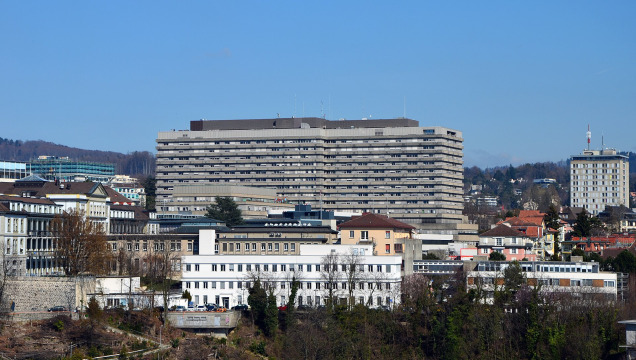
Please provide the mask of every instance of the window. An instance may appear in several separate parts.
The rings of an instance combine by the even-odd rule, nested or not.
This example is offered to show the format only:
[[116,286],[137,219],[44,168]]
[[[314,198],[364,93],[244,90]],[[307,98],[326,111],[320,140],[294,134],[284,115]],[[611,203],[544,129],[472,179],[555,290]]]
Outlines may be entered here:
[[186,264],[186,271],[189,271],[187,272],[191,271],[191,265],[190,264]]
[[510,253],[512,254],[516,254],[518,253],[518,249],[514,248],[512,248],[511,250],[510,248]]
[[246,271],[249,271],[247,272],[251,271],[251,264],[246,264]]
[[355,231],[351,230],[349,232],[349,237],[352,238],[354,237],[354,232]]
[[615,286],[615,281],[611,280],[604,280],[604,287],[615,287],[616,285]]
[[241,245],[240,243],[236,243],[236,250],[238,253],[241,249]]
[[281,244],[277,243],[274,245],[274,247],[276,252],[279,252],[280,251],[280,247],[279,245]]
[[368,235],[368,231],[361,231],[361,240],[367,240],[369,239]]
[[229,251],[232,252],[234,251],[234,243],[230,243],[229,246]]
[[377,272],[382,272],[382,267],[381,265],[377,265],[376,268]]
[[322,271],[320,269],[320,264],[316,264],[315,266],[315,270],[318,272]]
[[212,289],[216,289],[216,281],[212,281],[211,283],[211,287]]
[[220,271],[226,271],[226,266],[225,264],[221,264],[220,267]]
[[224,253],[227,252],[227,243],[223,243],[222,246],[223,251]]
[[194,282],[194,288],[197,289],[199,288],[199,282]]
[[191,286],[190,282],[186,282],[186,288],[190,288]]
[[403,251],[403,244],[394,244],[394,249],[396,253],[402,253]]
[[245,245],[245,251],[248,252],[250,251],[250,245],[251,244],[247,243]]
[[278,270],[278,268],[277,270],[278,266],[277,264],[273,264],[272,266],[272,270],[273,272],[277,272]]
[[385,247],[385,253],[388,253],[386,254],[390,253],[390,244],[386,244]]
[[217,264],[212,264],[212,271],[217,271]]
[[240,281],[237,282],[237,287],[238,289],[242,289],[242,282]]
[[261,243],[261,251],[264,252],[266,248],[266,244],[265,243]]
[[234,271],[234,264],[229,264],[229,271]]
[[390,239],[391,237],[391,232],[389,231],[385,231],[385,239]]
[[265,271],[269,271],[269,264],[264,264],[263,266],[263,270]]
[[502,238],[496,238],[496,246],[502,246],[503,240]]
[[312,287],[312,283],[311,282],[307,282],[306,285],[306,287],[309,291]]
[[241,272],[243,271],[243,264],[238,264],[237,267],[238,267],[238,271]]
[[220,289],[225,289],[225,283],[224,281],[220,281]]
[[228,288],[231,289],[233,289],[233,281],[230,281],[228,282],[229,286]]
[[207,283],[209,282],[203,282],[203,288],[206,289],[207,289],[209,284]]
[[306,269],[307,272],[311,272],[312,265],[310,264],[309,263],[306,267],[307,271]]
[[286,271],[286,264],[281,264],[281,271],[284,271],[282,272]]
[[391,265],[386,265],[386,272],[389,273],[391,272]]
[[284,250],[286,253],[289,249],[289,245],[290,244],[286,243],[284,245]]
[[295,245],[297,244],[292,243],[291,246],[291,251],[294,252],[296,251],[296,247]]
[[199,264],[195,264],[195,271],[200,271],[200,265]]
[[271,253],[272,249],[272,243],[268,243],[267,246],[268,251],[270,251]]
[[256,243],[252,243],[252,251],[255,252],[256,252],[256,248],[257,244]]

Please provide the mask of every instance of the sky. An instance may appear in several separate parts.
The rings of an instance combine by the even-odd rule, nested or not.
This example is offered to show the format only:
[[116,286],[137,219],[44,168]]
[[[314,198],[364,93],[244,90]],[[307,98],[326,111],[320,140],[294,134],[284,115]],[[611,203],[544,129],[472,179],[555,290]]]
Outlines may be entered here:
[[585,149],[588,123],[592,132],[592,148],[610,147],[636,153],[636,1],[451,1],[152,1],[0,1],[0,137],[19,140],[43,140],[80,148],[122,152],[155,151],[157,132],[189,128],[190,120],[325,116],[329,119],[393,118],[405,116],[419,121],[421,126],[445,126],[463,132],[465,166],[488,167],[563,160]]

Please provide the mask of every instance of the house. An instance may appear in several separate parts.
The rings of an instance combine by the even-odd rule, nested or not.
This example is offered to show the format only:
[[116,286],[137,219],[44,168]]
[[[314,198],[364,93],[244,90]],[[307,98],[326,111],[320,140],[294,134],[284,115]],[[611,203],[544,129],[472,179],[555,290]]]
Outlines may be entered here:
[[501,224],[479,235],[478,255],[489,256],[492,251],[497,251],[505,255],[507,261],[518,260],[516,261],[524,260],[533,261],[537,260],[537,254],[533,252],[534,242],[530,237],[506,224]]
[[373,246],[373,255],[389,255],[387,256],[400,255],[404,259],[403,264],[404,275],[410,274],[413,267],[413,261],[422,258],[422,241],[413,238],[413,233],[414,227],[410,225],[384,215],[372,213],[364,213],[362,216],[354,217],[350,220],[339,225],[341,244],[347,245],[368,244]]

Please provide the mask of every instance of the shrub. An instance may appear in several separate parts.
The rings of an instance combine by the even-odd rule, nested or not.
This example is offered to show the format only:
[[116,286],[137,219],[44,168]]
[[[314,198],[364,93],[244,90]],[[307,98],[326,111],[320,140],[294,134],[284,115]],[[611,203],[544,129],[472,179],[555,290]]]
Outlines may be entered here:
[[258,341],[260,342],[255,342],[250,345],[249,350],[254,353],[257,354],[264,356],[267,356],[265,348],[265,342],[263,341]]

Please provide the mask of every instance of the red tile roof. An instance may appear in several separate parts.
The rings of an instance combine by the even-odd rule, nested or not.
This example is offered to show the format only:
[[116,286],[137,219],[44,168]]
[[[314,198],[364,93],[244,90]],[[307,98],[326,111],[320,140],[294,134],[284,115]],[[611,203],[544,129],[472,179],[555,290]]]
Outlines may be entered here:
[[355,217],[350,220],[339,225],[339,228],[375,228],[388,229],[392,228],[403,229],[415,229],[415,227],[386,216],[378,214],[366,213],[361,216]]

